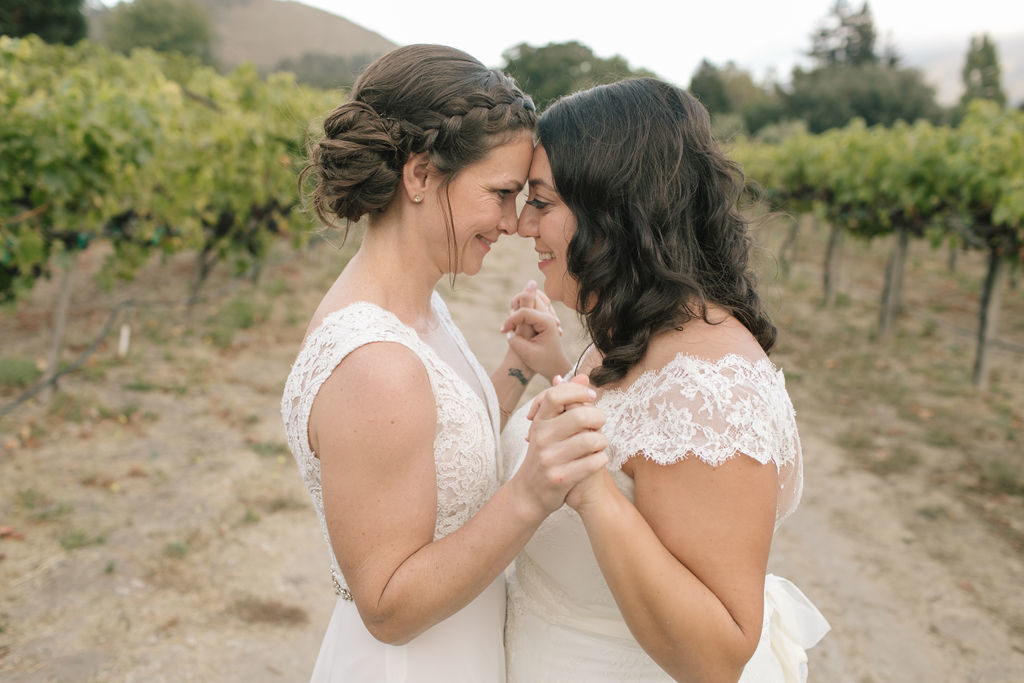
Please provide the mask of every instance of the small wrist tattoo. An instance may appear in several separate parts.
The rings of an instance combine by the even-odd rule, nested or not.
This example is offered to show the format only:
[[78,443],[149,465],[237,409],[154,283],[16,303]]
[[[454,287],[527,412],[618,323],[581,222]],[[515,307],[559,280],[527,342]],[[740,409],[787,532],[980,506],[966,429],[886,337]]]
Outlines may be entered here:
[[517,368],[510,368],[507,375],[514,377],[524,386],[528,385],[529,380],[526,378],[521,370]]

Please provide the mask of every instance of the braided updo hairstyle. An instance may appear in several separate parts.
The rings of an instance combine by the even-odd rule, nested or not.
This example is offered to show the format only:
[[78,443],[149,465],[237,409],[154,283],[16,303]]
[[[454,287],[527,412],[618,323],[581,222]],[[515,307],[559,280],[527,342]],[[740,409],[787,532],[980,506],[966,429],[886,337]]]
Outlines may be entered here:
[[[484,157],[490,150],[511,140],[521,130],[533,131],[538,117],[533,103],[505,73],[488,68],[467,53],[446,46],[419,44],[396,48],[374,61],[358,78],[351,91],[349,101],[334,109],[324,121],[324,136],[309,146],[309,161],[299,180],[311,172],[317,181],[310,196],[315,213],[325,225],[336,226],[335,218],[353,222],[368,214],[382,211],[391,204],[401,181],[403,166],[413,154],[427,152],[430,163],[444,176],[444,188],[460,170]],[[449,201],[447,218],[450,241],[453,237]]]
[[542,114],[537,135],[548,156],[556,189],[576,220],[577,227],[567,249],[567,268],[578,284],[577,308],[598,350],[604,355],[603,363],[590,374],[596,386],[620,380],[644,355],[654,334],[679,328],[694,317],[706,320],[709,302],[730,311],[753,335],[767,354],[775,343],[776,330],[763,307],[749,263],[752,240],[747,222],[736,208],[745,181],[740,166],[725,156],[712,136],[709,115],[703,106],[682,88],[645,77],[597,87],[558,100]]

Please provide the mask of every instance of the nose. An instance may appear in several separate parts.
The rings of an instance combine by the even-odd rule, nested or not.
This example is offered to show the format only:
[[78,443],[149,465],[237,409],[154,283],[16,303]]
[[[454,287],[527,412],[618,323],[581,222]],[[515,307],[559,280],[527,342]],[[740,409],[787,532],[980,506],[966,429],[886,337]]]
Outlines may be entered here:
[[515,201],[507,202],[503,208],[501,220],[499,221],[498,228],[501,233],[507,235],[511,235],[516,233],[518,220],[517,219]]
[[529,205],[525,205],[520,214],[518,220],[517,233],[522,237],[535,237],[539,236],[537,216],[535,208]]

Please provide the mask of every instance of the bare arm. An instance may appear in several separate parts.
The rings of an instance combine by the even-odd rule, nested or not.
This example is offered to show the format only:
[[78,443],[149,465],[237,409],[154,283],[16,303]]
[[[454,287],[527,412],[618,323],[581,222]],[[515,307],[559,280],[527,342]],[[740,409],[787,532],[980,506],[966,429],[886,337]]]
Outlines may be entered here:
[[584,387],[552,389],[540,397],[542,418],[531,426],[531,444],[524,467],[487,502],[476,515],[454,533],[434,542],[436,487],[433,445],[436,423],[434,399],[424,367],[412,352],[399,344],[379,343],[366,345],[350,354],[324,383],[314,403],[310,421],[311,444],[320,457],[324,507],[333,549],[365,625],[377,639],[394,644],[404,643],[466,605],[504,570],[548,513],[559,506],[570,486],[605,464],[603,437],[589,431],[604,421],[597,409],[563,411],[566,403],[592,400]]
[[652,658],[671,675],[680,681],[736,681],[758,644],[762,626],[764,577],[774,524],[777,470],[740,454],[715,469],[693,457],[665,467],[640,457],[634,459],[635,506],[619,492],[606,471],[593,475],[570,496],[570,503],[578,506],[601,569],[631,632]]

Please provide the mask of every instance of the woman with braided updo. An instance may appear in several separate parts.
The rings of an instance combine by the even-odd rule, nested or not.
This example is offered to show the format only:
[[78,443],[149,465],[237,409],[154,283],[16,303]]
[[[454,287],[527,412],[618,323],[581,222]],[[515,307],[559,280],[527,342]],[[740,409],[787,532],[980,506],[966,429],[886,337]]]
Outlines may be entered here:
[[[547,295],[578,311],[592,342],[573,369],[565,359],[553,371],[589,377],[598,394],[596,407],[604,412],[609,464],[571,489],[564,508],[550,515],[517,558],[509,586],[509,615],[506,639],[510,683],[599,683],[685,681],[763,683],[797,683],[807,678],[807,650],[829,630],[825,619],[792,583],[765,572],[774,529],[797,507],[802,488],[801,449],[794,412],[782,374],[768,358],[777,334],[760,299],[749,262],[752,239],[737,202],[745,182],[740,168],[724,154],[712,136],[708,112],[686,91],[655,79],[633,79],[576,93],[552,104],[538,120],[538,141],[528,179],[530,196],[519,218],[519,234],[534,241]],[[529,307],[517,309],[506,322],[512,344],[529,367],[559,342],[549,313]],[[513,414],[502,438],[510,472],[524,455],[521,441],[532,412]]]
[[567,383],[550,389],[540,398],[524,463],[506,484],[497,449],[501,424],[522,394],[522,361],[511,349],[491,379],[483,372],[434,288],[441,277],[476,273],[494,241],[517,230],[515,197],[524,186],[533,151],[534,104],[511,79],[459,51],[442,46],[416,45],[396,49],[371,64],[355,83],[348,101],[326,117],[323,137],[312,145],[305,175],[315,180],[311,203],[322,222],[368,220],[361,246],[319,303],[285,387],[281,407],[289,443],[327,538],[337,602],[312,675],[314,681],[487,683],[505,680],[503,637],[506,593],[502,572],[548,514],[560,507],[571,486],[605,465],[602,414],[592,406],[593,392],[583,384]]

